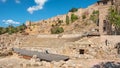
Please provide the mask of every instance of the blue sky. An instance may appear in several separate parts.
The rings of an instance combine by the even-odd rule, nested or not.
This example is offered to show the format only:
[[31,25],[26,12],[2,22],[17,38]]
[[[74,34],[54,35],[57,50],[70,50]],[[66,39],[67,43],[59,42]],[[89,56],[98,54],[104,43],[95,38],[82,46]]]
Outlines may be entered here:
[[44,19],[48,19],[48,18],[63,14],[66,14],[70,9],[74,7],[79,8],[85,8],[90,5],[95,3],[98,0],[0,0],[0,26],[5,26],[3,27],[10,25],[8,24],[12,24],[16,26],[26,22],[27,20],[34,21],[38,21]]

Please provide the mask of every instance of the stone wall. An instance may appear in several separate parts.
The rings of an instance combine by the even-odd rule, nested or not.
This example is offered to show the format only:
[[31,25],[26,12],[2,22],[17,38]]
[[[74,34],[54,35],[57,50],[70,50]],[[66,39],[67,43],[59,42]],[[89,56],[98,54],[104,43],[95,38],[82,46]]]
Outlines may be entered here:
[[102,36],[101,37],[101,42],[105,43],[105,40],[109,41],[108,42],[108,43],[115,44],[119,42],[120,42],[120,36],[118,35],[104,35]]
[[54,34],[50,35],[38,35],[37,38],[41,38],[44,39],[42,38],[53,39],[62,39],[60,40],[65,39],[69,40],[72,39],[78,39],[82,37],[82,35],[80,34]]

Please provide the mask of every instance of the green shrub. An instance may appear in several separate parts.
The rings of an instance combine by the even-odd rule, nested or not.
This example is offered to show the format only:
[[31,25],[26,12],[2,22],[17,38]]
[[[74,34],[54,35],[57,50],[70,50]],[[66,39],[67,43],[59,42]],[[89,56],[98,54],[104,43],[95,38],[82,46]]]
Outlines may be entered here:
[[86,14],[82,15],[82,19],[86,19],[86,15],[84,15]]
[[3,27],[0,27],[0,35],[6,33],[7,30]]
[[56,26],[60,26],[63,22],[63,20],[58,20],[58,24],[57,22]]
[[64,32],[64,29],[61,27],[54,27],[52,28],[51,29],[51,34],[58,34]]
[[76,8],[71,8],[73,9],[69,10],[69,12],[75,12],[79,10]]
[[63,20],[58,20],[58,23],[61,23],[59,24],[63,23]]
[[71,14],[71,22],[73,22],[77,20],[78,18],[78,16],[74,14]]
[[96,23],[98,21],[99,17],[99,11],[97,9],[95,12],[94,10],[91,16],[90,15],[90,20],[91,20]]
[[116,35],[120,35],[120,16],[119,12],[115,9],[113,8],[115,7],[111,7],[109,10],[108,17],[107,17],[109,21],[113,26],[114,24],[115,30],[114,34]]
[[99,11],[98,10],[94,10],[92,14],[99,14]]
[[26,29],[26,25],[24,24],[23,24],[19,26],[18,25],[18,30],[20,31],[24,31],[22,30]]
[[3,34],[7,33],[11,35],[11,34],[19,32],[23,32],[26,28],[26,25],[24,24],[16,27],[12,26],[14,25],[9,25],[9,26],[5,28],[6,27],[0,27],[0,35]]
[[91,15],[90,17],[90,21],[91,19],[94,23],[96,20],[96,16],[95,15]]

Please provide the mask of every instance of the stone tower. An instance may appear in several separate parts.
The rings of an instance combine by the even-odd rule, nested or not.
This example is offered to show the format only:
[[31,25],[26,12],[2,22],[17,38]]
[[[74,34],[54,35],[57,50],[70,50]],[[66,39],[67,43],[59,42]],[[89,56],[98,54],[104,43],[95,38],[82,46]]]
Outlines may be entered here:
[[[108,0],[109,1],[106,0],[101,0],[100,2],[99,0],[99,29],[100,35],[105,35],[109,33],[111,28],[111,26],[109,26],[110,24],[107,20],[108,11],[111,5],[111,1]],[[106,1],[108,1],[107,2],[106,4]],[[101,3],[102,3],[102,4],[101,5]],[[104,2],[104,1],[105,1],[105,2]]]

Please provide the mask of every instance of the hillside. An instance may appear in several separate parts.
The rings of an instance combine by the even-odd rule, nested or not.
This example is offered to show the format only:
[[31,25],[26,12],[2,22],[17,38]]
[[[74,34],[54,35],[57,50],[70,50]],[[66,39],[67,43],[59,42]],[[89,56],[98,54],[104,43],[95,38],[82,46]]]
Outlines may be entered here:
[[[38,22],[32,22],[28,21],[26,22],[27,30],[26,28],[25,32],[31,35],[38,34],[51,34],[51,30],[52,28],[54,29],[58,29],[55,27],[62,27],[64,31],[59,33],[63,33],[66,34],[79,33],[88,32],[88,31],[98,28],[96,24],[93,20],[90,19],[94,12],[97,11],[98,11],[99,7],[103,7],[102,6],[95,4],[93,5],[92,5],[87,8],[79,8],[77,11],[73,12],[68,12],[67,14],[63,15],[59,15],[55,17],[50,18],[46,20],[36,21]],[[71,17],[72,15],[77,17],[78,18],[74,20],[73,18],[74,21],[72,21],[72,17]],[[67,16],[69,20],[68,21],[68,25],[67,22]]]
[[[58,15],[54,17],[44,20],[42,20],[34,22],[28,21],[24,24],[17,27],[15,27],[12,25],[9,26],[5,28],[1,27],[0,28],[0,34],[7,34],[5,33],[11,34],[15,33],[19,34],[30,35],[47,34],[79,34],[83,33],[90,32],[94,31],[98,33],[99,32],[100,34],[104,34],[103,31],[103,23],[101,23],[105,20],[107,20],[107,16],[109,12],[108,13],[108,8],[109,10],[111,5],[110,2],[107,3],[109,4],[105,4],[101,3],[100,4],[96,3],[92,5],[87,7],[88,8],[74,8],[70,9],[68,13],[63,15]],[[106,28],[108,29],[107,25]]]
[[[120,16],[119,9],[120,1],[116,0],[113,6],[111,2],[110,1],[112,0],[101,0],[96,3],[86,8],[78,8],[80,9],[72,8],[67,14],[61,15],[59,15],[48,19],[34,22],[28,21],[24,24],[17,27],[11,26],[7,28],[2,29],[1,27],[0,30],[0,41],[0,58],[1,56],[0,63],[0,68],[120,68],[120,37],[119,35],[115,35],[115,31],[116,31],[114,28],[119,25],[120,27]],[[66,60],[60,58],[62,56],[65,56],[69,58]],[[61,56],[55,56],[52,55],[62,55]],[[56,61],[56,59],[60,59],[60,61]],[[53,59],[51,61],[47,60],[49,59]],[[1,28],[3,31],[4,30],[2,35],[2,33]]]
[[[112,0],[101,0],[94,4],[89,6],[86,8],[74,8],[70,9],[68,13],[63,15],[58,15],[54,17],[44,20],[36,21],[35,22],[27,21],[25,24],[17,26],[17,27],[12,26],[14,25],[10,25],[7,27],[0,27],[0,35],[3,34],[10,34],[10,35],[14,33],[15,34],[31,35],[46,34],[79,34],[93,32],[101,34],[99,35],[104,35],[106,34],[111,35],[118,34],[119,36],[120,32],[119,30],[120,28],[116,26],[120,25],[119,22],[120,19],[119,18],[119,13],[120,15],[119,10],[120,12],[119,7],[119,0],[115,0],[113,5],[112,1],[113,2]],[[119,12],[115,12],[116,16],[117,14],[118,16],[113,22],[111,22],[112,18],[112,17],[109,16],[113,14],[112,13],[114,13],[114,10],[113,9],[114,9],[118,11]],[[113,8],[112,7],[111,12],[110,14],[110,10],[109,12],[111,5]],[[111,20],[109,19],[110,18],[111,18]],[[115,22],[117,21],[118,23]],[[118,29],[115,29],[116,28]],[[112,11],[113,10],[113,12]]]

